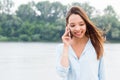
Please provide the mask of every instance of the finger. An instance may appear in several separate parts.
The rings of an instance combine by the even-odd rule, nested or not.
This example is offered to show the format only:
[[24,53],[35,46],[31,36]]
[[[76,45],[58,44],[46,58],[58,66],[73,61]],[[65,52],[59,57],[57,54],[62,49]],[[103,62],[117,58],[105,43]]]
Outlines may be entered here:
[[68,40],[69,38],[69,36],[62,36],[62,40],[65,40],[63,39]]
[[65,31],[64,35],[65,35],[69,36],[70,30],[66,30],[68,31]]
[[67,25],[66,27],[66,31],[70,30],[69,29]]

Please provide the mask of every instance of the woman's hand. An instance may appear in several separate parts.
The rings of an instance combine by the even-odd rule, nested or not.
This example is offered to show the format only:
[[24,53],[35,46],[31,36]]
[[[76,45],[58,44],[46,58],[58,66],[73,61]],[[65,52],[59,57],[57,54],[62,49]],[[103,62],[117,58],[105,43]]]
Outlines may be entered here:
[[64,45],[69,46],[71,39],[70,35],[71,37],[70,33],[70,29],[67,27],[66,26],[65,32],[62,37],[62,42],[63,40]]

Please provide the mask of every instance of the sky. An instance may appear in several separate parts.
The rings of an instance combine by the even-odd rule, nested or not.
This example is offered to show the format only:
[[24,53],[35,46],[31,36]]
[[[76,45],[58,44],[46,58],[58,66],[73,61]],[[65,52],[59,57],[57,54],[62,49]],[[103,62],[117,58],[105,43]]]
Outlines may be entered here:
[[100,13],[105,7],[106,9],[107,5],[112,5],[116,13],[120,16],[120,0],[13,0],[15,4],[15,8],[16,10],[18,6],[22,4],[25,4],[32,1],[36,2],[36,3],[40,1],[50,1],[51,2],[58,1],[65,5],[70,4],[72,2],[81,2],[79,3],[89,2],[90,5],[94,7],[98,10],[100,10]]

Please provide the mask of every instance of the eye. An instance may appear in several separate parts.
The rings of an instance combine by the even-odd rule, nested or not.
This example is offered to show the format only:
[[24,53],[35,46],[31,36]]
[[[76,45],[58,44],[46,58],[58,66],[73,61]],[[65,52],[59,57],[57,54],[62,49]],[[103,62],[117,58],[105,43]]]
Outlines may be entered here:
[[78,25],[83,26],[84,26],[84,23],[82,23]]
[[73,24],[71,24],[70,27],[75,27],[75,25]]

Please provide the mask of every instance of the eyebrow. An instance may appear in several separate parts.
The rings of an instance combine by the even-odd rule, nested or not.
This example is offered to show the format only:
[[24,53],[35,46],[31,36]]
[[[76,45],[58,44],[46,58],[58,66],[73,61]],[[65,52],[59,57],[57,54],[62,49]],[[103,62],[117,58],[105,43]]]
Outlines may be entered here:
[[[80,23],[86,23],[83,21],[79,21],[81,22],[77,22]],[[74,22],[70,22],[72,23],[68,23],[71,24],[76,24]]]

